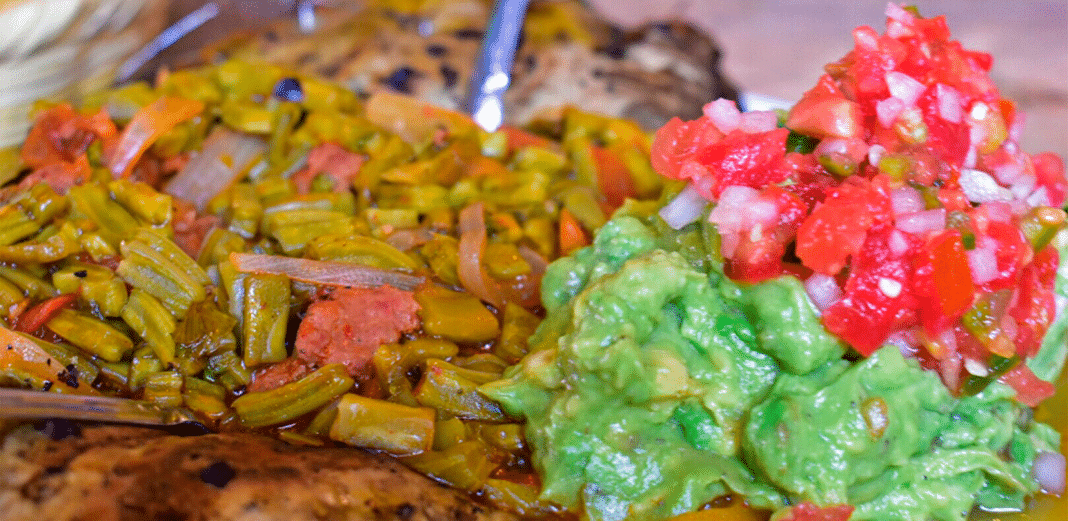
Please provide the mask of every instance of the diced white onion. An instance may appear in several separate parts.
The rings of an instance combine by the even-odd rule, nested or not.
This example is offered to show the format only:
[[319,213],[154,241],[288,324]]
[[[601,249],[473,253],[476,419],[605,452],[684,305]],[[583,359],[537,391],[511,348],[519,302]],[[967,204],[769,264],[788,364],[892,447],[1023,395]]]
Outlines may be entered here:
[[946,213],[944,208],[937,208],[939,209],[926,210],[897,216],[895,225],[899,230],[916,235],[923,235],[929,232],[940,230],[945,228],[946,218]]
[[1058,318],[1062,316],[1068,309],[1068,297],[1058,294],[1054,294],[1055,306],[1055,314]]
[[969,201],[981,203],[996,201],[1000,201],[1007,202],[1013,199],[1012,194],[1009,190],[999,185],[995,179],[988,174],[979,170],[973,169],[963,168],[959,180],[962,189]]
[[1064,455],[1058,452],[1046,451],[1042,451],[1036,455],[1032,469],[1032,474],[1038,482],[1042,488],[1043,492],[1050,494],[1059,495],[1063,494],[1066,489],[1066,459]]
[[961,97],[960,93],[952,87],[939,83],[936,87],[936,92],[938,103],[939,114],[941,118],[948,122],[955,123],[960,123],[963,118],[963,111]]
[[925,204],[922,196],[919,191],[911,187],[907,186],[892,190],[891,195],[891,201],[893,210],[896,215],[918,212],[924,210]]
[[1026,202],[1030,207],[1047,206],[1051,206],[1051,204],[1045,187],[1040,187],[1026,198]]
[[894,229],[891,233],[888,243],[891,252],[896,257],[900,257],[908,251],[909,245],[907,238],[901,230]]
[[1025,199],[1034,191],[1036,183],[1036,177],[1030,174],[1020,175],[1009,187],[1010,191],[1016,199]]
[[878,281],[878,286],[884,295],[891,298],[895,298],[900,295],[903,287],[902,283],[896,280],[884,277],[880,277]]
[[879,162],[883,156],[886,152],[886,148],[881,145],[876,144],[870,146],[867,156],[868,158],[868,162],[872,165],[877,166]]
[[885,15],[889,18],[895,21],[901,22],[906,24],[910,24],[914,22],[915,18],[914,14],[903,8],[899,5],[893,2],[888,2],[885,11]]
[[842,291],[833,277],[820,273],[813,273],[804,283],[807,294],[819,311],[824,311],[842,297]]
[[676,197],[659,211],[659,216],[672,228],[678,230],[699,219],[708,203],[693,186],[688,184]]
[[888,71],[885,76],[885,81],[890,92],[893,97],[901,100],[907,108],[914,106],[926,88],[923,83],[911,77],[904,73],[896,71]]
[[990,220],[997,222],[1010,222],[1013,216],[1012,209],[1010,205],[1004,202],[995,201],[982,204],[981,206],[985,211]]
[[984,120],[987,116],[989,112],[989,107],[985,103],[981,102],[975,102],[969,112],[970,117],[976,121],[980,121]]
[[704,105],[703,114],[710,119],[717,128],[724,133],[728,133],[738,128],[741,123],[741,114],[734,101],[721,98]]
[[981,377],[989,376],[989,370],[986,365],[986,364],[981,361],[970,358],[964,358],[964,367],[970,374]]
[[996,278],[998,274],[996,254],[993,243],[988,242],[980,247],[966,251],[967,258],[972,280],[976,284],[984,284]]
[[876,102],[876,111],[878,120],[881,125],[886,128],[890,128],[894,123],[906,107],[905,103],[899,99],[894,97],[890,97]]
[[993,175],[999,183],[1006,185],[1010,185],[1016,181],[1020,176],[1025,174],[1025,168],[1021,162],[1023,158],[1014,157],[1012,160],[996,166],[993,169]]
[[740,128],[747,133],[757,133],[768,132],[777,128],[778,122],[778,117],[776,113],[772,111],[752,111],[741,114]]

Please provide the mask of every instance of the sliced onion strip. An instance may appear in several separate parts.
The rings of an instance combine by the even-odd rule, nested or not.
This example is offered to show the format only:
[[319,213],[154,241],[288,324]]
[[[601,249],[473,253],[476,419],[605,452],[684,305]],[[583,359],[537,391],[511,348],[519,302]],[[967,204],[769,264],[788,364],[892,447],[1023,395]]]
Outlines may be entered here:
[[245,173],[252,162],[266,151],[266,146],[261,138],[232,131],[218,126],[206,139],[201,151],[188,162],[164,187],[164,192],[191,202],[199,213],[204,211],[209,201],[228,187],[241,175]]
[[494,281],[482,266],[482,260],[487,240],[487,232],[484,213],[484,207],[482,203],[475,203],[466,207],[460,212],[458,225],[460,233],[457,272],[461,283],[469,292],[499,309],[504,306],[504,297],[500,285]]
[[402,290],[413,290],[426,280],[422,277],[360,264],[330,261],[324,261],[273,255],[251,254],[234,252],[230,254],[229,260],[239,272],[247,273],[284,275],[293,280],[314,284],[335,286],[373,288],[388,284]]

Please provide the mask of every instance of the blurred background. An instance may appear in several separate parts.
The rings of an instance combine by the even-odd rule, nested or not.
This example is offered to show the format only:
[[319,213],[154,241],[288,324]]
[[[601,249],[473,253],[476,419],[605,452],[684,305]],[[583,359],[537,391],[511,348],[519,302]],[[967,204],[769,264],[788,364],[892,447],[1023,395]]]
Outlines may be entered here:
[[[648,19],[684,18],[709,31],[723,48],[723,70],[742,88],[793,101],[815,84],[825,63],[838,59],[853,47],[850,31],[858,25],[870,25],[881,32],[885,27],[885,1],[794,0],[790,1],[742,0],[590,0],[604,15],[621,24],[635,24]],[[1035,1],[955,0],[915,0],[907,3],[916,5],[923,16],[945,15],[954,38],[961,41],[966,48],[992,53],[994,60],[992,75],[1004,96],[1016,102],[1027,116],[1022,142],[1025,150],[1032,153],[1052,151],[1068,158],[1068,0]]]

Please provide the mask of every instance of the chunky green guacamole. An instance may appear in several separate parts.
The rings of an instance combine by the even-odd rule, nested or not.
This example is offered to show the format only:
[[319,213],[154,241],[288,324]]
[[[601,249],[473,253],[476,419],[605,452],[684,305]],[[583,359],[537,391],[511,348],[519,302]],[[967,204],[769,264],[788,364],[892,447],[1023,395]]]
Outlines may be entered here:
[[799,280],[787,276],[745,288],[728,280],[711,259],[716,248],[699,222],[674,232],[636,206],[622,211],[599,231],[593,245],[551,264],[542,284],[547,317],[531,341],[533,352],[506,373],[505,378],[481,389],[510,414],[527,419],[526,432],[544,487],[541,498],[583,511],[590,520],[661,519],[693,510],[721,495],[738,492],[756,507],[775,509],[803,500],[823,506],[846,503],[856,506],[853,519],[964,519],[975,497],[987,507],[1017,507],[1038,488],[1029,471],[1035,452],[1056,447],[1057,433],[1028,419],[1008,388],[996,383],[977,396],[954,399],[936,377],[890,346],[855,364],[843,359],[845,347],[825,331]]

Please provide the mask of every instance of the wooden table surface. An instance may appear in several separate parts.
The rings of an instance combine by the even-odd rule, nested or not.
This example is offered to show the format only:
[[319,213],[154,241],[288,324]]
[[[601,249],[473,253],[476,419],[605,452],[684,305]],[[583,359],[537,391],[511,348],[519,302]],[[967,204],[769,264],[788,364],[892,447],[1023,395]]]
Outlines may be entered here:
[[[589,0],[609,16],[624,24],[648,19],[687,18],[713,34],[724,49],[725,72],[746,89],[795,101],[822,73],[822,65],[839,58],[852,48],[851,29],[866,24],[882,32],[885,28],[885,0],[797,0],[778,2],[757,0]],[[1005,97],[1014,100],[1027,117],[1022,138],[1023,149],[1033,153],[1053,151],[1068,159],[1068,0],[1037,1],[975,0],[910,0],[924,16],[945,15],[954,38],[961,41],[966,48],[988,52],[994,56],[992,75]]]

